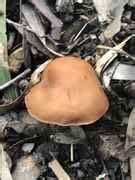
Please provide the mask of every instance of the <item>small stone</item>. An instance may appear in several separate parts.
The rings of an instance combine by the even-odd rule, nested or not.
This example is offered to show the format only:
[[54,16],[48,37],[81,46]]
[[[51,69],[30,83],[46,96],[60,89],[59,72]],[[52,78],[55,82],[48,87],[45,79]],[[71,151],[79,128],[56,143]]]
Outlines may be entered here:
[[30,153],[33,149],[35,145],[34,143],[26,143],[22,146],[22,150],[26,153]]

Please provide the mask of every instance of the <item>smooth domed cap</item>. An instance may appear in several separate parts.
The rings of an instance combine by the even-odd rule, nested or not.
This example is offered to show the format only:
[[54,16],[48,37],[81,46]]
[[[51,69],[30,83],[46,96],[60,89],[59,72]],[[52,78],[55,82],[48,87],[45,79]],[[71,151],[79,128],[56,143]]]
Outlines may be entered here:
[[109,102],[93,69],[91,65],[77,57],[73,57],[67,56],[68,57],[57,58],[53,61],[49,63],[44,71],[43,71],[40,82],[32,87],[29,92],[25,97],[25,102],[29,113],[36,119],[45,123],[54,124],[63,126],[91,124],[99,119],[104,115],[107,110],[109,106]]

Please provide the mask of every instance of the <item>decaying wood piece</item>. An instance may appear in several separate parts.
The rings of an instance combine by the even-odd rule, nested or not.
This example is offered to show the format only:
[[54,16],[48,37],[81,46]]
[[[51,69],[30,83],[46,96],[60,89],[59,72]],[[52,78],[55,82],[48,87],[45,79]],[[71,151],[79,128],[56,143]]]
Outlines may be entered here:
[[[3,84],[11,79],[11,77],[8,64],[7,48],[7,44],[6,29],[6,0],[0,0],[0,85],[4,85]],[[11,88],[4,91],[4,96],[7,97],[5,98],[9,100],[13,100],[17,97],[17,93],[15,89],[16,88],[11,87]]]
[[67,173],[65,171],[58,161],[55,159],[53,161],[49,162],[49,166],[57,177],[58,179],[59,180],[71,180],[71,179]]
[[4,145],[0,144],[0,179],[3,180],[13,180],[9,169],[8,164],[6,160],[6,152],[5,154],[3,146]]

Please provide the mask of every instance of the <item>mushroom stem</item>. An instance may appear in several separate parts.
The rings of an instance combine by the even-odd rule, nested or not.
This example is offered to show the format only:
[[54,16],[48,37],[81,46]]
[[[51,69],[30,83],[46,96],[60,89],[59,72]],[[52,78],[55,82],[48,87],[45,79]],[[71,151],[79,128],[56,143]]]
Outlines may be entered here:
[[70,159],[72,163],[74,160],[74,148],[72,143],[70,146]]

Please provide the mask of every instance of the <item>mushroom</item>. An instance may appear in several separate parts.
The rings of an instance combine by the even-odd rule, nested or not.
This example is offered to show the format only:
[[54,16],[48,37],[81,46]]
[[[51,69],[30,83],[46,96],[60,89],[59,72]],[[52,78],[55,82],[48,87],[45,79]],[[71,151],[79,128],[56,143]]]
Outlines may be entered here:
[[46,68],[43,71],[41,77],[41,81],[32,87],[28,93],[25,97],[25,103],[29,113],[31,114],[31,116],[42,122],[52,124],[63,126],[76,126],[90,124],[95,122],[103,116],[106,112],[108,110],[109,104],[108,100],[98,79],[95,72],[90,64],[78,57],[67,56],[65,57],[61,57],[54,60],[48,63]]

